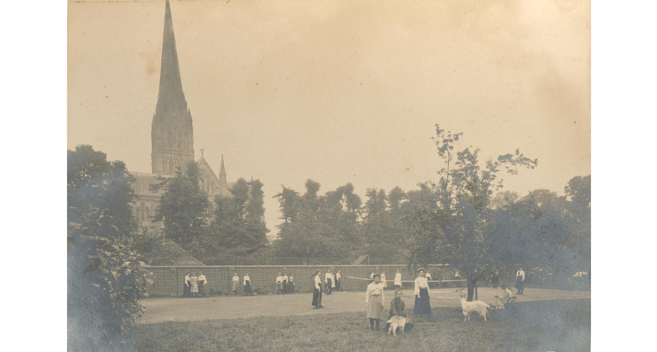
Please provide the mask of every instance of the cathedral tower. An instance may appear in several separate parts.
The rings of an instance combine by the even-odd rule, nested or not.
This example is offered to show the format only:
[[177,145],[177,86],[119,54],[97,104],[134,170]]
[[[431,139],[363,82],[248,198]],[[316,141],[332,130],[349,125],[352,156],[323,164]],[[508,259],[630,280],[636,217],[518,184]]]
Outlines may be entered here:
[[152,174],[174,175],[178,167],[183,168],[187,162],[194,161],[193,136],[192,118],[185,99],[182,87],[169,1],[166,1],[160,81],[158,99],[152,122]]

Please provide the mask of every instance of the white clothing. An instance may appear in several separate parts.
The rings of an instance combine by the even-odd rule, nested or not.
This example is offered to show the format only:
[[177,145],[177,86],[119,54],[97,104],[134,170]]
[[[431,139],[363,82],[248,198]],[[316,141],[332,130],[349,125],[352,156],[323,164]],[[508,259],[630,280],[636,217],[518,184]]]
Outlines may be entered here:
[[334,275],[330,273],[326,273],[325,276],[325,282],[328,282],[328,279],[331,279],[331,287],[335,287],[335,280],[333,276]]
[[521,281],[525,281],[525,272],[523,270],[519,270],[516,275],[516,280],[519,277],[523,278],[522,279]]
[[432,280],[431,274],[430,273],[426,273],[426,276],[427,280]]
[[208,283],[206,278],[205,275],[201,275],[198,277],[198,281],[200,282],[203,281],[205,285],[206,284]]
[[283,278],[282,276],[278,276],[276,279],[276,283],[279,284],[281,284],[283,282]]
[[288,276],[286,275],[285,274],[282,278],[282,280],[285,281],[283,282],[288,281]]
[[239,276],[234,276],[232,279],[233,282],[238,282],[240,281]]
[[419,297],[420,293],[420,289],[425,288],[426,288],[428,293],[429,286],[428,285],[428,281],[426,277],[417,277],[415,280],[415,287],[414,292],[415,296]]
[[340,280],[341,279],[341,275],[340,273],[336,273],[335,276],[336,280]]
[[402,286],[402,278],[401,273],[396,273],[395,276],[394,281],[394,285]]
[[373,282],[368,285],[365,298],[365,303],[368,303],[370,296],[374,295],[375,296],[381,296],[381,300],[382,304],[385,304],[384,291],[384,286],[382,282],[377,284]]
[[315,275],[315,280],[314,278],[315,284],[315,289],[317,289],[321,290],[321,279],[319,275]]
[[191,285],[190,284],[190,280],[191,281],[189,276],[187,276],[189,275],[185,276],[184,281],[187,286]]
[[384,287],[387,287],[387,282],[385,274],[386,273],[382,273],[381,276],[381,280]]
[[248,276],[244,276],[243,283],[246,287],[247,282],[251,283],[250,282],[250,277]]

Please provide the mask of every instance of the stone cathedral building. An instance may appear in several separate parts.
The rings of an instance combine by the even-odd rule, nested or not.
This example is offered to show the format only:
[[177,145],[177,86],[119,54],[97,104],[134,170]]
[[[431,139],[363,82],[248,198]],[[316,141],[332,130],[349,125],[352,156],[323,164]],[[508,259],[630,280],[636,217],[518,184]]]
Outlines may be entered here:
[[[151,159],[152,173],[133,173],[135,180],[134,187],[135,195],[134,214],[140,225],[153,229],[159,227],[150,221],[155,214],[162,192],[151,192],[150,185],[158,182],[158,176],[168,177],[175,176],[178,167],[183,169],[188,162],[194,160],[194,145],[192,115],[185,98],[182,86],[171,13],[169,2],[167,0],[165,11],[162,57],[158,99],[153,117],[151,134],[152,142],[152,148]],[[196,162],[199,166],[201,187],[207,192],[211,201],[210,207],[207,211],[210,219],[213,212],[213,200],[216,195],[230,196],[223,159],[218,177],[203,156],[203,152],[201,148],[201,157]]]

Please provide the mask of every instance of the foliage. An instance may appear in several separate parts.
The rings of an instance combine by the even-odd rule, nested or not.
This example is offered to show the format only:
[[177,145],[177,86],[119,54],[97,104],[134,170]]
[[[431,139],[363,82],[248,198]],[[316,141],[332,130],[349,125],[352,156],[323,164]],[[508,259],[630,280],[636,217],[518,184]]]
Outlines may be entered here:
[[263,185],[258,179],[248,182],[240,177],[230,189],[232,197],[217,196],[214,201],[216,205],[214,215],[214,220],[210,228],[209,241],[205,248],[213,248],[214,252],[219,254],[212,259],[208,258],[204,262],[213,264],[222,256],[248,256],[265,247],[268,242],[266,235],[268,231],[264,219],[264,202],[262,189]]
[[[67,216],[69,220],[76,219],[97,209],[104,209],[102,218],[98,220],[103,224],[110,225],[102,228],[103,233],[97,235],[107,237],[130,232],[135,230],[136,224],[132,216],[132,208],[131,203],[134,196],[132,186],[134,179],[128,172],[125,165],[122,161],[108,161],[105,152],[95,151],[91,145],[78,145],[74,151],[67,150]],[[117,227],[115,231],[112,226]]]
[[479,148],[472,150],[469,147],[459,151],[454,148],[463,133],[446,132],[436,125],[436,143],[439,155],[443,160],[446,166],[439,171],[440,178],[437,184],[427,183],[422,186],[431,201],[416,214],[413,237],[417,238],[415,247],[423,250],[413,252],[409,262],[423,265],[430,262],[449,263],[467,276],[475,269],[489,266],[495,264],[491,255],[489,242],[485,239],[492,193],[502,187],[502,180],[498,175],[503,171],[515,175],[519,168],[534,168],[537,164],[537,160],[531,160],[516,150],[514,154],[501,155],[495,160],[489,160],[482,166],[479,161]]
[[194,240],[202,237],[205,231],[205,227],[208,223],[208,195],[200,186],[199,180],[200,176],[198,165],[191,160],[187,165],[184,173],[178,168],[175,176],[170,178],[160,178],[160,182],[152,187],[156,190],[161,188],[165,190],[152,222],[164,222],[164,235],[186,249],[190,249]]
[[94,151],[91,146],[78,146],[75,151],[68,151],[67,255],[69,348],[81,350],[108,350],[125,349],[127,345],[126,335],[142,312],[141,298],[145,297],[147,284],[151,279],[145,269],[140,256],[133,248],[131,232],[134,228],[130,204],[133,192],[129,191],[131,180],[122,161],[107,162],[105,153]]
[[320,187],[319,183],[308,179],[305,185],[307,191],[302,195],[284,186],[282,192],[274,196],[279,200],[283,223],[279,225],[279,237],[274,244],[276,254],[285,257],[299,257],[299,263],[309,263],[310,259],[316,257],[352,258],[361,244],[361,237],[359,220],[362,202],[351,184],[347,184],[325,194],[321,196],[318,194]]

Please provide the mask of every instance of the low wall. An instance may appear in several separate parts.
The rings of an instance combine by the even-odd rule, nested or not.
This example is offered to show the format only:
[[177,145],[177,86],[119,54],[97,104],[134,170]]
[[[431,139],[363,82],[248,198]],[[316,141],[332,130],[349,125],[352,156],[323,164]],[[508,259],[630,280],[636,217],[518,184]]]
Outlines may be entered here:
[[[402,280],[415,280],[415,273],[410,273],[405,265],[353,265],[331,266],[299,265],[290,265],[286,266],[148,266],[148,270],[153,273],[154,279],[153,285],[148,290],[150,296],[182,296],[184,276],[189,272],[202,273],[206,276],[208,283],[206,288],[208,295],[231,294],[232,278],[235,272],[240,276],[240,289],[243,289],[243,278],[245,274],[249,275],[254,292],[261,294],[276,293],[276,285],[275,280],[279,273],[293,274],[295,281],[295,292],[311,292],[314,284],[312,277],[317,270],[321,270],[323,281],[325,272],[330,268],[333,273],[340,269],[342,280],[342,290],[353,291],[357,290],[364,291],[369,281],[363,280],[351,279],[347,277],[367,278],[371,269],[376,273],[385,273],[389,288],[393,287],[392,281],[398,269],[402,275]],[[448,266],[438,265],[431,265],[426,268],[431,274],[433,280],[457,280],[461,277],[455,277],[455,271]],[[435,283],[431,286],[448,285],[459,285],[463,282],[453,281],[442,283]],[[405,287],[413,287],[413,283],[405,283]]]

